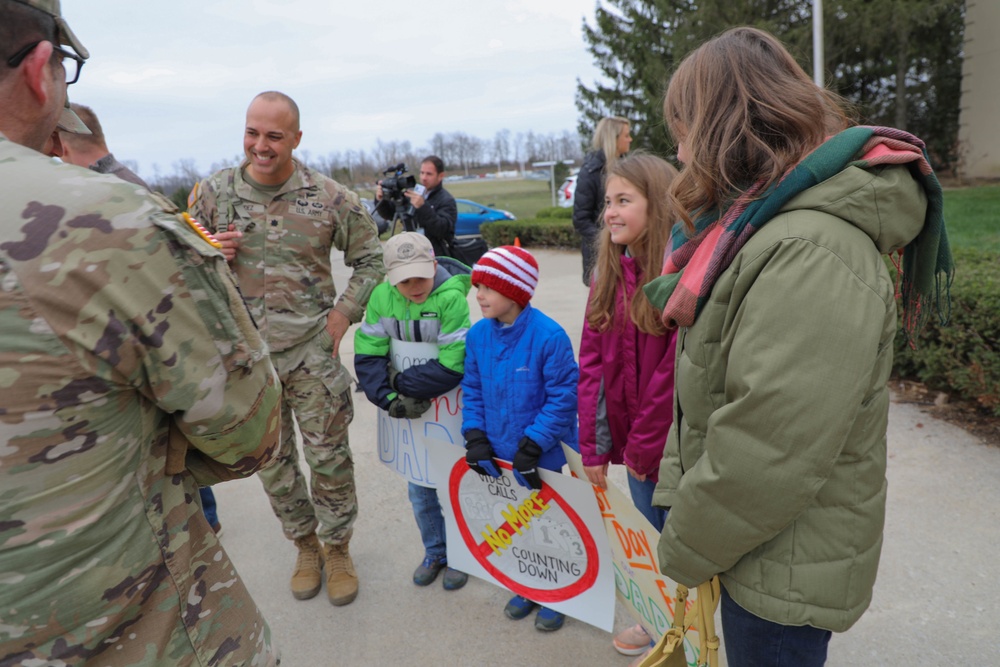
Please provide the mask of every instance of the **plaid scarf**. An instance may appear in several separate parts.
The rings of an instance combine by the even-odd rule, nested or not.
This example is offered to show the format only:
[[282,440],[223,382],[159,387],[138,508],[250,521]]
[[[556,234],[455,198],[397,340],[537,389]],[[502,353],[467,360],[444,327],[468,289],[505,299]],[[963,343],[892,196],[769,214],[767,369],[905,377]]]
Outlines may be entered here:
[[679,224],[673,231],[671,248],[666,254],[662,275],[645,287],[646,294],[655,307],[663,311],[663,320],[667,327],[692,325],[706,302],[716,281],[753,234],[771,220],[786,203],[801,192],[835,175],[848,166],[867,168],[888,164],[908,164],[912,173],[925,189],[928,205],[923,228],[916,238],[902,249],[901,290],[904,329],[911,341],[926,322],[932,305],[943,324],[948,320],[950,305],[950,286],[955,274],[943,217],[943,200],[941,187],[929,164],[923,141],[909,133],[891,128],[856,126],[831,137],[763,193],[763,182],[756,183],[733,203],[720,218],[717,212],[708,213],[696,219],[694,237],[688,238]]

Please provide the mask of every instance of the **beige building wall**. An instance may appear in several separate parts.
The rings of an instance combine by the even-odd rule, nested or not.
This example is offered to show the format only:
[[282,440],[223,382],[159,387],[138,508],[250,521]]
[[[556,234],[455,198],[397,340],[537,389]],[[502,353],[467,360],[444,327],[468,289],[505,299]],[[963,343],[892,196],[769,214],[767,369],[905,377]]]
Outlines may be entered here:
[[960,144],[960,173],[965,178],[1000,179],[1000,0],[967,0],[967,7],[959,138]]

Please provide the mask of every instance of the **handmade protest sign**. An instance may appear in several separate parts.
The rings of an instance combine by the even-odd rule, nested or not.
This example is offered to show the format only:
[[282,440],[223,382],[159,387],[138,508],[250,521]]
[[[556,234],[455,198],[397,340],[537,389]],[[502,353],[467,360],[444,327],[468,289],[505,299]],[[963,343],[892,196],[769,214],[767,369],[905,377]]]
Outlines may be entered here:
[[608,631],[612,629],[614,614],[613,596],[614,580],[607,539],[590,485],[559,473],[539,470],[543,485],[541,490],[528,489],[515,482],[509,462],[498,461],[502,475],[498,478],[482,476],[468,468],[462,451],[439,442],[428,447],[433,473],[439,479],[447,479],[447,493],[439,493],[446,524],[449,566],[494,583],[543,605]]
[[[461,386],[431,400],[431,409],[417,419],[391,418],[385,410],[377,409],[377,438],[379,458],[385,465],[412,483],[436,489],[438,481],[432,476],[426,447],[428,440],[442,441],[459,445],[463,442],[461,434],[462,415],[461,410]],[[438,349],[436,344],[408,342],[392,339],[390,353],[393,367],[400,371],[438,357]]]
[[[613,564],[616,594],[619,600],[634,618],[653,638],[658,638],[669,629],[673,619],[677,584],[660,573],[657,558],[657,545],[660,534],[635,507],[631,499],[609,481],[607,490],[591,485],[587,481],[581,456],[569,447],[562,445],[571,472],[591,488],[597,502],[610,546]],[[692,627],[685,636],[685,654],[688,665],[697,665],[699,652],[697,643],[697,629]],[[692,587],[685,609],[690,610],[696,597],[696,590]]]

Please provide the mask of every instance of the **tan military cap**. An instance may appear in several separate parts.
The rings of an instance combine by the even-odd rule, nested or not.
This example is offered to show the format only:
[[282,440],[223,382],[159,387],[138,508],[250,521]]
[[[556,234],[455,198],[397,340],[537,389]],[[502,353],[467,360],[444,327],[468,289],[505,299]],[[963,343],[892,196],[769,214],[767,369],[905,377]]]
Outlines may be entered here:
[[[71,47],[79,55],[85,59],[89,58],[89,52],[75,35],[61,14],[60,0],[15,0],[52,16],[57,26],[60,44]],[[58,129],[72,133],[81,134],[91,134],[90,130],[72,110],[68,98],[65,107],[61,113],[58,123]]]
[[89,58],[89,52],[82,44],[73,32],[61,14],[60,0],[14,0],[32,7],[48,14],[53,17],[59,30],[59,40],[61,44],[69,46],[79,55],[84,59]]

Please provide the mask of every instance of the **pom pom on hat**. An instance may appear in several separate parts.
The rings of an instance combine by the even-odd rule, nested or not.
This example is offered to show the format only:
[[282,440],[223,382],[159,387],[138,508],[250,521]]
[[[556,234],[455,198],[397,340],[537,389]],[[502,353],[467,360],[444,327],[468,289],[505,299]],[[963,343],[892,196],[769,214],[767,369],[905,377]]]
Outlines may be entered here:
[[509,298],[523,308],[527,305],[532,297],[538,282],[539,275],[537,262],[530,252],[522,248],[513,246],[502,246],[486,252],[472,268],[471,283],[476,286],[482,284]]

